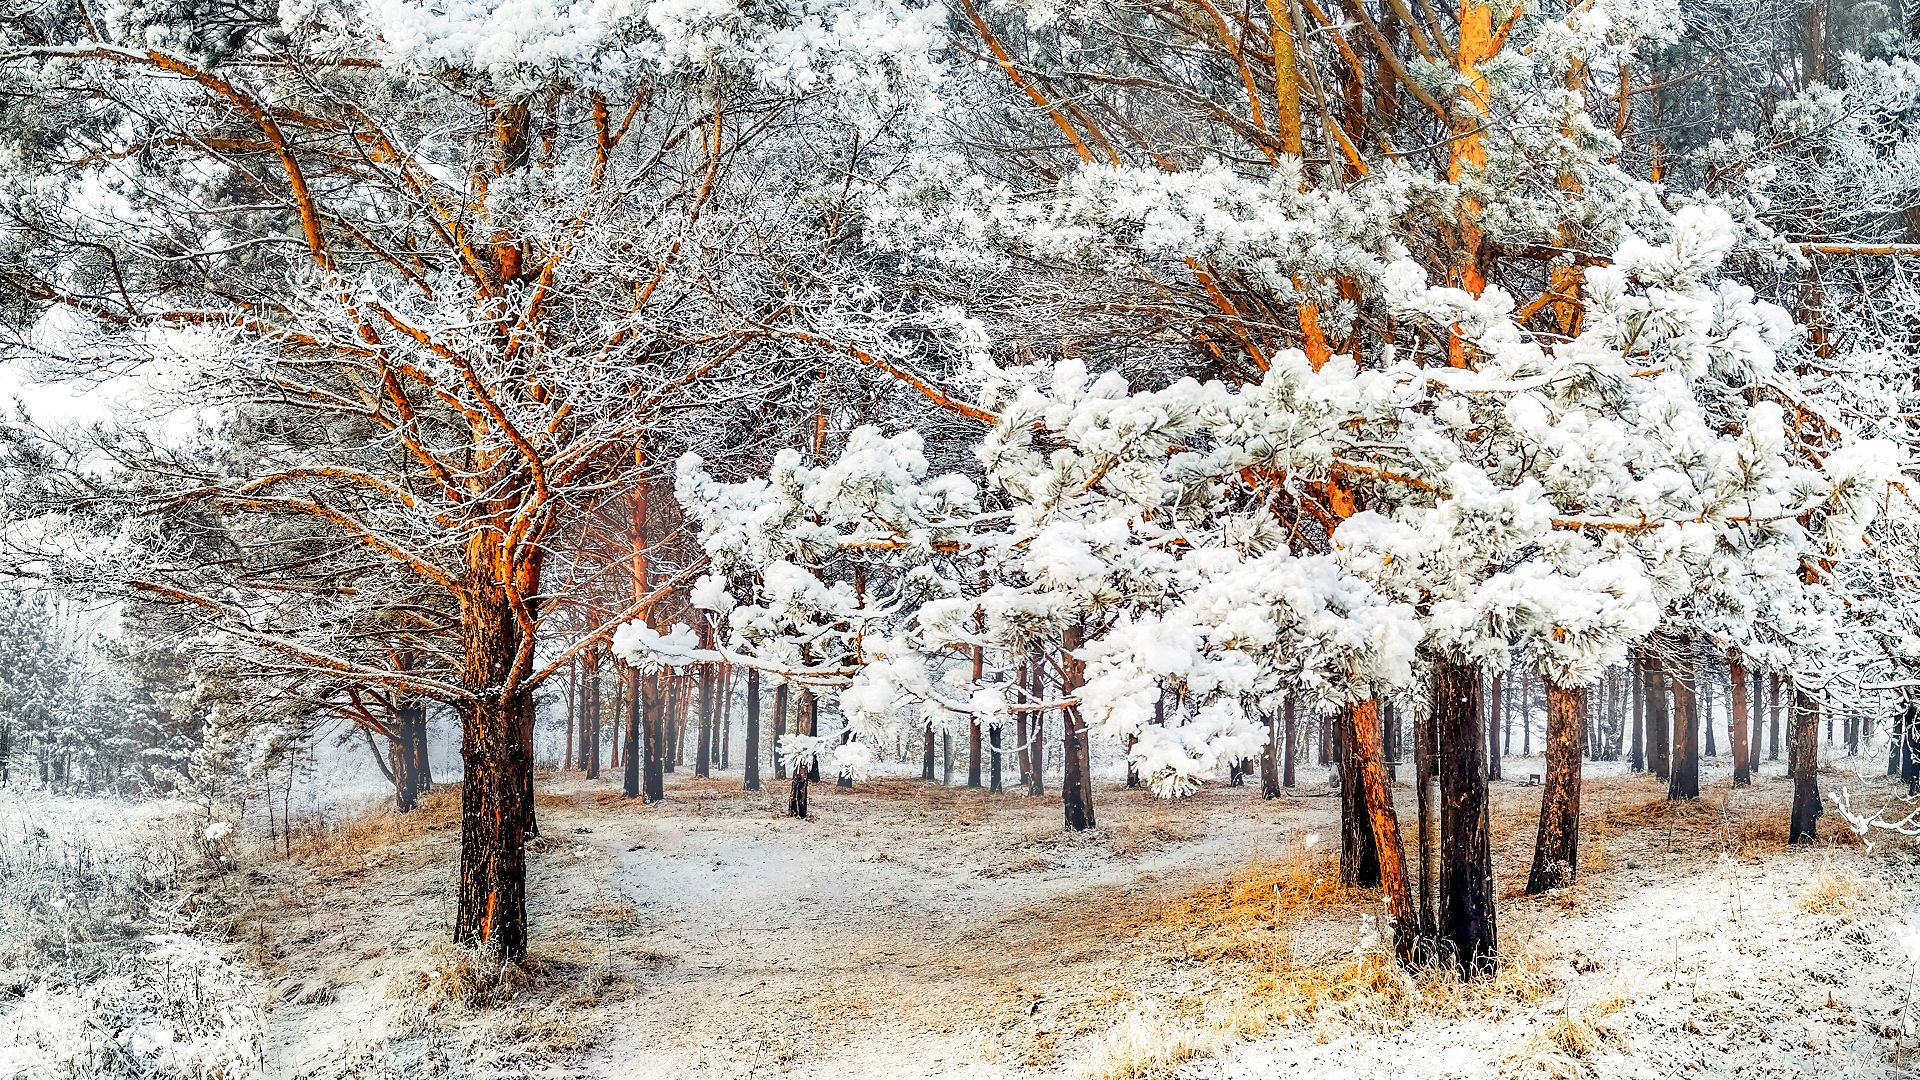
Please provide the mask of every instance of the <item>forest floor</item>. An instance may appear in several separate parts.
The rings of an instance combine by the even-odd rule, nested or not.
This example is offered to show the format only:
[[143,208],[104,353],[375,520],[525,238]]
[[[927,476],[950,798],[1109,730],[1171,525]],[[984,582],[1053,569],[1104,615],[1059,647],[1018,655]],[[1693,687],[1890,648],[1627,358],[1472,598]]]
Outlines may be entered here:
[[[1776,774],[1738,791],[1710,761],[1701,801],[1667,805],[1661,783],[1645,776],[1591,775],[1585,785],[1581,882],[1544,898],[1521,897],[1541,789],[1510,780],[1493,785],[1502,973],[1467,984],[1431,970],[1409,978],[1383,958],[1370,926],[1379,901],[1336,887],[1337,807],[1317,769],[1295,796],[1263,802],[1256,787],[1211,786],[1176,804],[1107,784],[1096,791],[1099,829],[1065,835],[1057,797],[998,796],[895,778],[813,788],[812,821],[783,818],[784,784],[743,793],[737,770],[705,781],[678,771],[665,802],[649,807],[620,798],[617,777],[542,776],[537,806],[542,836],[529,860],[533,963],[505,978],[446,946],[457,864],[456,791],[438,790],[418,814],[370,813],[295,840],[290,859],[255,854],[215,904],[239,958],[262,973],[268,1074],[280,1077],[472,1075],[651,1078],[1138,1077],[1909,1076],[1916,1045],[1909,1001],[1920,940],[1915,851],[1902,843],[1863,847],[1830,812],[1815,848],[1785,848],[1788,784]],[[1863,792],[1860,776],[1835,773],[1825,783]],[[1524,779],[1539,763],[1509,759],[1506,775]],[[1402,822],[1413,820],[1412,789],[1401,784]]]

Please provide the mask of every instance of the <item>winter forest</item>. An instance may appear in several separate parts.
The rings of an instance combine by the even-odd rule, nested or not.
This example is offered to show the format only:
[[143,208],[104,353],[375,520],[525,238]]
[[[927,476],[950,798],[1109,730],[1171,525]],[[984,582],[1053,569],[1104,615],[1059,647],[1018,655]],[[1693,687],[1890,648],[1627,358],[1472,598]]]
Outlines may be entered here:
[[1912,1077],[1920,1061],[1920,12],[1879,0],[0,0],[0,1080],[490,1077],[1412,1078]]

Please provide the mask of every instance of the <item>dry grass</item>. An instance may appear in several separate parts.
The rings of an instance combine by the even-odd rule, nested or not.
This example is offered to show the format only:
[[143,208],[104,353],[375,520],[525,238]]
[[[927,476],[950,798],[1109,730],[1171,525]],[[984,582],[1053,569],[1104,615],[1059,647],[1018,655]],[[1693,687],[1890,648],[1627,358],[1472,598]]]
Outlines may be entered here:
[[[1408,970],[1394,960],[1376,934],[1370,894],[1340,886],[1337,865],[1298,844],[1283,861],[1252,865],[1221,884],[1204,886],[1164,905],[1157,914],[1137,923],[1136,937],[1173,946],[1168,958],[1202,965],[1203,980],[1189,978],[1188,988],[1119,998],[1120,1017],[1108,1023],[1074,1073],[1085,1080],[1167,1076],[1181,1062],[1283,1028],[1323,1043],[1358,1032],[1382,1034],[1403,1027],[1419,1015],[1456,1017],[1501,1015],[1537,1002],[1557,988],[1553,954],[1540,948],[1504,955],[1494,976],[1464,982],[1450,966]],[[1361,930],[1361,947],[1314,959],[1296,957],[1297,941],[1308,928],[1344,920]]]
[[457,830],[460,810],[460,789],[457,784],[437,786],[422,796],[415,811],[403,814],[387,806],[348,815],[309,818],[296,821],[292,828],[291,857],[311,867],[319,881],[361,875],[385,862],[394,846],[431,832]]
[[1866,883],[1852,871],[1836,867],[1830,863],[1823,867],[1799,903],[1800,909],[1814,914],[1825,915],[1844,914],[1859,905],[1866,891]]
[[504,962],[490,950],[443,944],[433,946],[425,955],[426,966],[393,983],[395,995],[409,998],[429,1014],[454,1004],[477,1010],[502,1005],[530,991],[574,983],[586,971],[579,964],[532,954],[517,963]]

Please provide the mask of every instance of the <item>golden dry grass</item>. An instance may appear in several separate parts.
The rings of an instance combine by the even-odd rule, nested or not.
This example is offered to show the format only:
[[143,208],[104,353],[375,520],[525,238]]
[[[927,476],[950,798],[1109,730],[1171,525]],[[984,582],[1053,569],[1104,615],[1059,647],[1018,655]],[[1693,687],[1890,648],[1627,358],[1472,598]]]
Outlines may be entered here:
[[421,796],[416,810],[403,814],[386,805],[356,813],[296,820],[292,827],[291,858],[310,866],[320,881],[361,874],[386,860],[395,846],[430,832],[457,830],[460,810],[460,786],[456,784],[437,786]]
[[1799,907],[1806,912],[1823,915],[1842,914],[1858,906],[1867,891],[1866,884],[1859,876],[1849,870],[1836,867],[1830,863],[1823,867],[1799,902]]

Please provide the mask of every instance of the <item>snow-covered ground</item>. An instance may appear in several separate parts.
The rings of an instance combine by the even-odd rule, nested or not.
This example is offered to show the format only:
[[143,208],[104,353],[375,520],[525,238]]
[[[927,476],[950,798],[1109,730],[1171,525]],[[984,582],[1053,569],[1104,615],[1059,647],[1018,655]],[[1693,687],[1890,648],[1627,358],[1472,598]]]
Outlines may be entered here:
[[[1784,848],[1787,783],[1773,771],[1752,788],[1731,792],[1724,769],[1710,762],[1702,801],[1669,807],[1657,781],[1597,765],[1587,785],[1582,882],[1557,896],[1521,898],[1539,788],[1497,783],[1494,820],[1504,974],[1466,986],[1429,972],[1405,979],[1368,947],[1376,902],[1335,888],[1330,864],[1338,812],[1315,768],[1293,798],[1262,802],[1255,787],[1211,787],[1178,804],[1102,784],[1094,833],[1065,836],[1056,797],[992,796],[887,776],[847,790],[816,786],[811,822],[782,818],[783,785],[744,794],[737,770],[706,781],[675,773],[667,802],[649,808],[621,798],[614,778],[544,777],[532,870],[533,964],[505,978],[446,946],[457,852],[454,790],[441,789],[413,816],[376,811],[297,829],[290,860],[255,842],[225,871],[204,852],[204,823],[179,809],[21,800],[6,805],[7,857],[18,860],[37,817],[94,838],[117,837],[132,866],[174,850],[173,881],[145,886],[182,936],[148,942],[150,912],[89,976],[41,989],[19,962],[19,918],[8,921],[10,1000],[0,1005],[0,1077],[130,1075],[155,1053],[154,970],[194,971],[179,991],[216,999],[220,1045],[258,1046],[255,1059],[230,1054],[224,1076],[889,1077],[1618,1077],[1905,1076],[1916,1043],[1909,1003],[1919,910],[1912,852],[1899,845]],[[57,1068],[38,1016],[79,1024],[89,1008],[123,1048],[92,1066]],[[108,978],[134,993],[119,1013],[73,995]],[[1526,759],[1508,759],[1507,776],[1527,777]],[[199,966],[166,959],[191,947]]]

